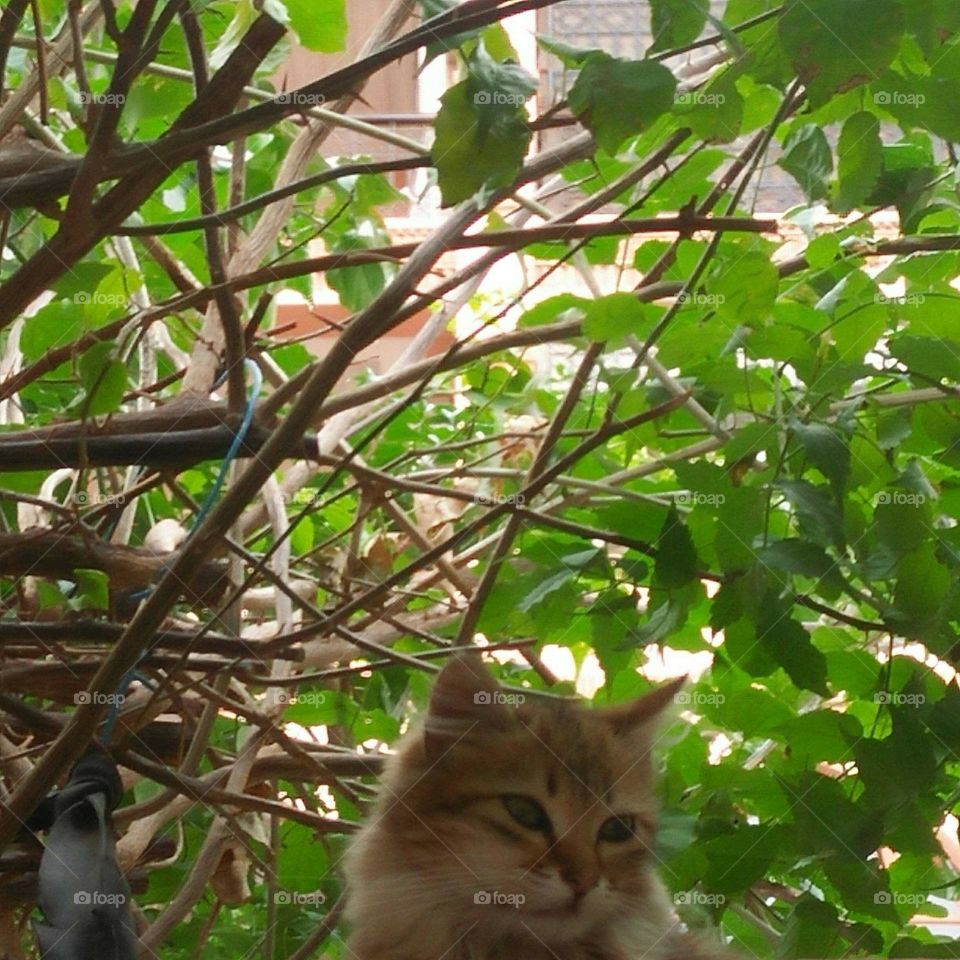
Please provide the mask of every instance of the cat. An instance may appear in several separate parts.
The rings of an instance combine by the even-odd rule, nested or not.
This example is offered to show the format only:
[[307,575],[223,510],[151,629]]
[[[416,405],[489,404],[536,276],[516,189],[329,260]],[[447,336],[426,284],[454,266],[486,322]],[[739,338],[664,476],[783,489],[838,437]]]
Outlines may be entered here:
[[671,702],[683,679],[665,684],[631,703],[595,710],[571,700],[525,697],[505,693],[474,654],[453,658],[436,677],[425,721],[406,734],[388,763],[372,817],[354,840],[346,859],[346,918],[352,931],[344,956],[352,960],[719,960],[726,952],[701,946],[680,931],[667,890],[656,874],[652,848],[655,820],[651,750],[658,717]]

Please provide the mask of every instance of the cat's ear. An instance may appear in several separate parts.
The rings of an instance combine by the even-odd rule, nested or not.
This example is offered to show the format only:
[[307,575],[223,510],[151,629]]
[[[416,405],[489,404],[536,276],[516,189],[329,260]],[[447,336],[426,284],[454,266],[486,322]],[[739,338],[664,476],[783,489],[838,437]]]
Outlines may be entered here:
[[506,703],[501,687],[484,667],[478,654],[463,654],[448,662],[437,676],[431,695],[424,730],[424,739],[427,756],[431,759],[436,759],[457,742],[473,733],[481,733],[490,729],[505,730],[515,722],[513,711]]
[[605,714],[617,734],[626,734],[647,726],[654,721],[673,703],[680,688],[686,683],[687,677],[683,676],[660,685],[638,699],[606,710]]

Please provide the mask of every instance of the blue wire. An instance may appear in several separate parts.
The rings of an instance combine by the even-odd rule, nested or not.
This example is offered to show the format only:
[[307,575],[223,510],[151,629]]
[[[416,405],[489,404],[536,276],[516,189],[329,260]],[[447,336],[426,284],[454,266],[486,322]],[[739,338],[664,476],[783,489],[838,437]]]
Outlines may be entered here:
[[104,744],[109,743],[110,738],[119,713],[120,695],[125,692],[138,673],[138,666],[144,655],[142,652],[137,661],[124,675],[117,688],[114,700],[110,705],[108,714],[103,723],[103,729],[101,735],[101,739]]
[[252,422],[256,400],[260,393],[263,379],[261,370],[255,362],[248,358],[244,362],[245,367],[251,375],[252,383],[240,428],[235,435],[221,466],[213,487],[205,499],[190,528],[191,535],[209,513],[221,490],[226,478],[227,470],[235,458]]
[[[245,357],[244,364],[245,368],[250,374],[252,382],[240,427],[236,433],[220,466],[214,485],[190,525],[185,544],[212,509],[225,481],[227,470],[235,459],[252,423],[256,402],[262,389],[263,377],[260,367],[251,359]],[[119,695],[125,691],[137,674],[139,665],[147,651],[143,650],[135,663],[125,674],[117,688],[116,696],[103,723],[101,738],[103,743],[108,743],[119,712]],[[141,600],[149,596],[153,589],[149,587],[131,594],[131,599]]]

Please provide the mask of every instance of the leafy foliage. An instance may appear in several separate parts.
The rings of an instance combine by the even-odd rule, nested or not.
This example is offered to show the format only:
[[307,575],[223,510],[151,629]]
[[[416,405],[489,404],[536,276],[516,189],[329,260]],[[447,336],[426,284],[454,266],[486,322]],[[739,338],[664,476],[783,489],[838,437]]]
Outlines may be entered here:
[[[285,760],[235,788],[231,856],[218,860],[207,893],[174,923],[165,956],[238,957],[265,940],[275,957],[300,956],[342,892],[339,863],[349,831],[364,816],[378,756],[425,705],[437,652],[457,643],[468,610],[506,685],[541,690],[553,669],[565,694],[580,688],[602,704],[637,696],[660,663],[696,673],[660,743],[662,823],[657,854],[684,921],[713,924],[756,957],[953,956],[957,949],[914,918],[957,896],[957,873],[937,835],[955,809],[960,783],[960,696],[955,679],[960,623],[960,301],[960,209],[954,143],[960,139],[960,13],[954,0],[730,0],[720,21],[705,1],[651,0],[648,56],[632,61],[541,36],[540,47],[572,75],[554,141],[533,124],[536,87],[494,10],[463,31],[451,0],[422,0],[424,58],[454,65],[429,141],[416,154],[433,168],[442,203],[487,231],[515,228],[514,188],[533,152],[553,146],[563,158],[540,201],[559,220],[599,211],[622,224],[666,214],[752,218],[758,182],[778,167],[800,190],[776,233],[695,225],[670,235],[607,236],[601,223],[586,240],[511,238],[497,253],[523,258],[523,288],[472,295],[458,351],[398,379],[343,376],[336,397],[305,413],[296,405],[335,363],[269,332],[277,309],[256,296],[291,288],[313,297],[312,240],[322,239],[324,280],[346,312],[344,364],[355,361],[354,323],[376,322],[374,341],[400,316],[409,297],[454,298],[435,259],[414,277],[406,248],[391,247],[391,217],[405,199],[371,155],[305,161],[300,190],[257,253],[228,266],[241,351],[267,373],[258,411],[283,393],[257,426],[274,439],[290,411],[324,432],[321,460],[293,466],[309,445],[288,441],[246,502],[205,541],[214,559],[234,556],[251,579],[213,600],[176,595],[160,614],[169,647],[139,645],[132,662],[154,685],[150,709],[112,744],[138,772],[131,799],[144,816],[168,786],[192,797],[196,779],[222,790],[248,749],[263,761],[262,729],[278,741]],[[9,203],[0,280],[0,508],[4,521],[1,639],[12,670],[0,707],[0,731],[29,759],[97,701],[77,699],[123,646],[118,637],[196,540],[154,547],[165,523],[186,536],[220,473],[227,447],[188,455],[186,380],[209,397],[225,357],[222,341],[204,380],[200,358],[221,329],[209,235],[188,220],[249,201],[218,235],[229,254],[257,231],[263,200],[300,137],[299,115],[328,101],[320,86],[269,99],[284,45],[264,51],[250,80],[264,100],[248,114],[224,101],[205,172],[195,154],[161,153],[182,112],[200,98],[183,23],[158,27],[154,70],[134,69],[115,134],[131,150],[149,144],[131,173],[128,152],[93,190],[97,205],[76,216],[66,191]],[[189,5],[212,74],[245,51],[260,17],[272,18],[305,48],[326,53],[345,49],[349,20],[344,0],[213,3]],[[118,23],[88,35],[86,70],[44,73],[49,141],[86,157],[116,81],[116,31],[131,29],[135,4],[116,2]],[[186,886],[229,798],[171,809],[179,842],[144,868],[137,900],[153,922]],[[98,430],[151,407],[166,411],[178,456],[168,462],[91,456]],[[41,526],[96,546],[66,570],[47,555],[16,568]],[[40,75],[23,21],[6,60],[6,95]],[[686,50],[708,31],[724,61],[706,74],[678,79]],[[122,542],[155,562],[147,579],[102,558]],[[38,3],[45,38],[69,22],[65,0]],[[176,749],[152,755],[161,715],[180,718]],[[158,185],[113,223],[108,216],[148,173]],[[57,421],[71,428],[44,435],[36,462],[13,445]],[[557,267],[576,289],[544,294],[539,279]],[[163,446],[154,427],[135,427],[119,439]],[[595,138],[581,153],[562,154],[581,126]],[[0,182],[22,192],[30,170]],[[268,798],[298,815],[267,816]],[[502,536],[502,564],[488,576]],[[9,787],[21,775],[4,760]],[[336,936],[323,949],[345,956]]]

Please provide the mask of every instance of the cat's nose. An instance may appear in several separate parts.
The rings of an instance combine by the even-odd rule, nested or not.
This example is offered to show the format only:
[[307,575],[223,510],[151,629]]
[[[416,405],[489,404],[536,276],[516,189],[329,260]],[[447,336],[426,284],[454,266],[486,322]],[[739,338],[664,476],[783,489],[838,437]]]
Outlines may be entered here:
[[562,876],[573,892],[576,900],[580,899],[596,886],[599,877],[594,872],[580,871],[572,871],[568,870],[562,872]]

